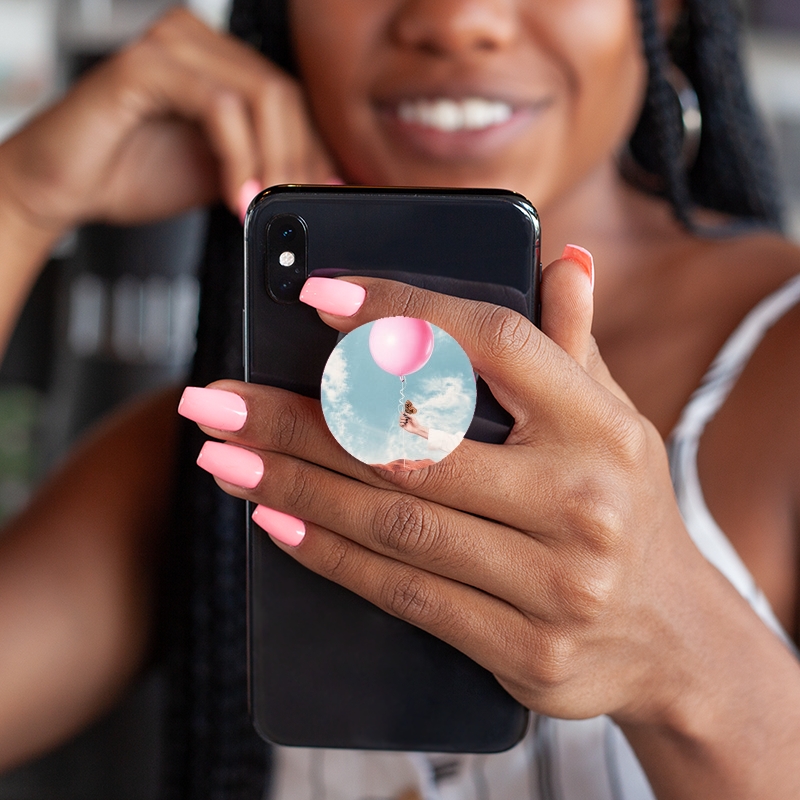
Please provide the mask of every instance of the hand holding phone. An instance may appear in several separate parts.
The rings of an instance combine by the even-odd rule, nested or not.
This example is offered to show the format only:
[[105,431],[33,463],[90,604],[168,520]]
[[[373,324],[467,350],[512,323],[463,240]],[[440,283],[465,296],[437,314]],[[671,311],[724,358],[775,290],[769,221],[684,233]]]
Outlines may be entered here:
[[[510,747],[524,733],[526,713],[483,668],[447,644],[379,610],[350,592],[301,568],[273,545],[263,531],[250,525],[250,593],[251,708],[256,726],[268,739],[286,744],[388,749],[489,752]],[[408,190],[281,186],[260,196],[250,209],[246,224],[245,346],[247,379],[318,398],[324,364],[336,342],[336,332],[322,323],[315,311],[297,300],[308,275],[379,275],[435,290],[506,305],[532,319],[538,314],[539,226],[535,210],[518,194],[480,190]],[[503,442],[513,422],[481,381],[475,417],[467,437]]]
[[[253,491],[226,485],[226,491],[289,515],[303,534],[289,544],[265,521],[264,526],[287,557],[465,653],[488,670],[520,703],[542,715],[580,719],[607,713],[623,724],[652,726],[674,698],[674,675],[685,674],[684,649],[671,646],[684,635],[686,614],[694,614],[708,568],[684,529],[672,487],[662,440],[611,379],[591,337],[592,300],[591,261],[567,252],[544,272],[542,332],[514,311],[373,278],[322,279],[340,289],[341,283],[357,284],[360,300],[349,317],[325,305],[324,290],[313,299],[321,320],[341,334],[379,318],[407,312],[450,330],[516,422],[504,446],[464,441],[442,466],[412,474],[382,474],[350,458],[330,437],[314,400],[277,389],[243,384],[218,385],[241,394],[251,415],[241,432],[224,437],[257,450],[265,466],[264,477]],[[418,711],[436,713],[442,696],[436,691]],[[685,575],[687,592],[675,592],[675,574]],[[404,660],[401,665],[414,677],[420,662]],[[378,697],[388,704],[405,695],[389,691]],[[381,705],[377,712],[394,711],[402,722],[404,708]],[[474,695],[466,694],[454,708],[469,708]]]

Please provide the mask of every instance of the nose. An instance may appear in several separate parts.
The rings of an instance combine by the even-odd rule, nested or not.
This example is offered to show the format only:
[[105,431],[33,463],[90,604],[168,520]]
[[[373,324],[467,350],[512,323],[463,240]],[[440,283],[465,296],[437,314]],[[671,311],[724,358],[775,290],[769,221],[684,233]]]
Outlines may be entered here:
[[499,50],[509,45],[516,38],[518,24],[515,0],[406,0],[402,4],[393,21],[395,39],[400,45],[433,55],[451,55],[469,52],[490,52]]

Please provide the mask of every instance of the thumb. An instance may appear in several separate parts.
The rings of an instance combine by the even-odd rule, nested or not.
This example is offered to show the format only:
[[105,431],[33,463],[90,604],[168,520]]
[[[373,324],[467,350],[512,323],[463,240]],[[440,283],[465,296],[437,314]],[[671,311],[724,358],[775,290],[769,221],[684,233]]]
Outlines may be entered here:
[[594,273],[593,257],[589,251],[576,245],[567,244],[561,258],[548,265],[543,271],[541,288],[542,308],[541,330],[569,355],[599,383],[632,407],[632,403],[624,392],[612,378],[600,354],[592,334]]
[[586,370],[592,345],[591,331],[593,314],[594,265],[591,253],[583,248],[567,244],[561,258],[548,265],[543,271],[541,288],[542,320],[542,331]]

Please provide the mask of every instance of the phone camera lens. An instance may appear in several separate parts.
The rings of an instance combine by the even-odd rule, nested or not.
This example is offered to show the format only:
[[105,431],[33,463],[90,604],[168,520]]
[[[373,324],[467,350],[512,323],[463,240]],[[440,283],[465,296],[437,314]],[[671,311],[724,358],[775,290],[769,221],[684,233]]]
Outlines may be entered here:
[[303,219],[295,214],[287,213],[272,218],[267,226],[266,245],[266,275],[268,291],[274,300],[283,303],[296,303],[303,285],[307,269],[307,228]]

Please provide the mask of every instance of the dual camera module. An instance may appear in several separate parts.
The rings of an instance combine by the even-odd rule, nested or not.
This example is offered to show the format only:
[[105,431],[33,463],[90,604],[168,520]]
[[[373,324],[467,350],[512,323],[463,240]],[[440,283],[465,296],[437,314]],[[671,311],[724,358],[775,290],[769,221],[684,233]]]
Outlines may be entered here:
[[273,218],[268,224],[266,242],[266,266],[268,291],[275,300],[282,303],[296,303],[307,276],[307,226],[301,217],[291,214],[283,214]]

